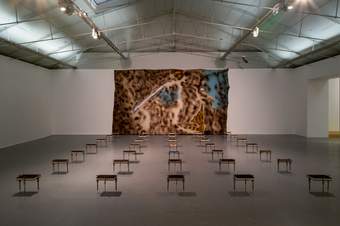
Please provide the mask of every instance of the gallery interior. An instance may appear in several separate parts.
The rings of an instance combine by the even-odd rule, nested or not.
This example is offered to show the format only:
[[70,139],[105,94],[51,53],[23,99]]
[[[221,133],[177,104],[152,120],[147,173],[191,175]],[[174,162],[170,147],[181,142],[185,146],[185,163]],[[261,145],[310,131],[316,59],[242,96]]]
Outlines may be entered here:
[[1,0],[0,8],[0,226],[90,226],[97,225],[142,226],[204,226],[234,225],[247,226],[339,226],[340,219],[340,0]]

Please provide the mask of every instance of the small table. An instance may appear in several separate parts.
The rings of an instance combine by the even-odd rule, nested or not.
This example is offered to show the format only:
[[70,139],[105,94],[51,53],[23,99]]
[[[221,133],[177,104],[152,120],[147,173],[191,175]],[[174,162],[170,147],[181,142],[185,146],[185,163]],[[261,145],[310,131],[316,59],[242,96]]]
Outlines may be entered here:
[[211,152],[214,148],[215,150],[215,143],[206,143],[205,146],[205,151],[206,153]]
[[246,153],[257,153],[258,151],[258,144],[256,143],[246,143]]
[[16,177],[17,182],[18,180],[19,186],[19,190],[21,193],[21,182],[23,182],[24,188],[24,192],[26,192],[26,181],[36,181],[37,185],[37,189],[39,192],[40,187],[40,183],[39,185],[41,175],[39,174],[22,174]]
[[177,142],[176,138],[169,138],[168,141],[168,143],[177,143]]
[[180,152],[176,150],[171,150],[167,153],[169,154],[169,159],[171,159],[171,155],[174,155],[176,158],[176,155],[178,160],[180,157]]
[[127,166],[128,172],[130,172],[130,161],[125,159],[116,159],[114,160],[113,161],[113,171],[115,171],[115,165],[118,164],[119,164],[120,169],[121,171],[121,166],[122,164],[126,164]]
[[141,148],[141,144],[137,143],[132,143],[129,145],[129,149],[132,150],[139,151],[137,152],[142,153]]
[[146,140],[143,138],[139,137],[135,139],[135,142],[138,143],[142,143]]
[[168,136],[168,138],[175,138],[176,136],[176,134],[174,133],[169,133]]
[[107,139],[105,138],[97,138],[96,141],[97,146],[100,147],[107,147]]
[[84,162],[85,160],[85,151],[83,150],[71,150],[71,162],[77,162],[78,160],[78,154],[82,156],[81,162]]
[[230,134],[230,137],[231,143],[237,143],[238,136],[234,134]]
[[252,192],[254,192],[254,183],[255,177],[251,174],[235,174],[233,178],[234,192],[236,189],[236,182],[239,181],[244,181],[245,183],[245,193],[247,190],[247,181],[251,181],[252,183]]
[[178,147],[176,143],[169,143],[169,151],[170,151],[176,150],[177,152],[177,147]]
[[[63,172],[65,171],[60,171],[60,165],[65,165],[66,167],[66,173],[68,173],[68,169],[69,161],[68,159],[53,159],[52,162],[52,170],[54,174],[54,172],[61,173],[59,172]],[[57,171],[55,171],[55,167],[57,164]]]
[[175,181],[176,187],[177,189],[177,183],[178,181],[182,182],[182,186],[183,186],[182,188],[184,192],[185,188],[185,179],[184,175],[176,174],[172,174],[174,175],[168,175],[167,178],[167,191],[169,191],[169,184],[171,181]]
[[212,160],[214,160],[214,154],[217,154],[219,156],[220,156],[220,154],[223,159],[224,150],[218,149],[213,149],[211,152]]
[[209,142],[209,139],[207,138],[201,138],[200,140],[200,144],[203,145],[208,142]]
[[326,181],[327,187],[327,192],[329,192],[329,187],[330,187],[329,185],[332,180],[332,177],[328,175],[316,174],[310,174],[308,175],[307,175],[309,186],[309,192],[311,192],[311,182],[314,181],[321,181],[322,183],[322,192],[326,192],[324,191],[325,183]]
[[144,138],[144,139],[148,137],[148,135],[146,134],[139,134],[138,137],[140,138]]
[[228,165],[228,169],[229,169],[229,165],[231,164],[233,165],[233,169],[235,173],[235,167],[236,163],[235,159],[223,159],[223,158],[219,160],[219,171],[221,171],[221,166],[222,164],[226,164]]
[[170,171],[170,165],[173,164],[174,164],[176,170],[176,165],[179,164],[180,166],[180,171],[182,171],[182,160],[180,159],[169,159],[168,162],[168,171]]
[[290,172],[291,170],[291,168],[292,160],[288,158],[289,159],[277,159],[277,169],[278,173],[280,170],[280,166],[282,163],[285,164],[286,168],[286,172]]
[[99,189],[99,182],[102,181],[104,182],[104,191],[106,191],[106,182],[109,181],[114,181],[115,183],[115,189],[117,192],[117,175],[107,174],[103,175],[98,175],[96,176],[97,190],[98,193]]
[[134,150],[123,150],[123,159],[125,159],[125,155],[129,156],[128,157],[128,159],[130,159],[130,155],[134,155],[135,156],[135,160],[137,160],[137,152]]
[[97,144],[86,144],[85,151],[86,149],[86,154],[97,154],[98,150]]
[[266,159],[265,160],[267,161],[271,161],[271,152],[272,154],[271,150],[260,150],[259,152],[260,160],[262,160],[262,154],[266,154]]
[[106,142],[108,143],[112,143],[113,141],[113,135],[112,134],[110,135],[106,135]]
[[224,135],[227,136],[231,135],[231,132],[230,131],[226,131],[225,130]]
[[237,146],[246,145],[247,141],[247,138],[237,138]]

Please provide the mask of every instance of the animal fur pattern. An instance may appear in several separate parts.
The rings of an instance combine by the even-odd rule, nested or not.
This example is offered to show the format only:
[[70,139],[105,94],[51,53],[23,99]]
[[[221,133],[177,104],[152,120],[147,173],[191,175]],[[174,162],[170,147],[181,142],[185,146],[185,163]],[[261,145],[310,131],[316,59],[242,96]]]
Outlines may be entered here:
[[203,132],[209,134],[222,134],[226,130],[227,122],[228,96],[229,87],[228,76],[228,70],[184,70],[170,69],[168,70],[119,70],[115,71],[115,90],[113,116],[113,133],[126,134],[139,134],[143,133],[156,134],[166,134],[170,132],[175,132],[179,134],[194,134]]

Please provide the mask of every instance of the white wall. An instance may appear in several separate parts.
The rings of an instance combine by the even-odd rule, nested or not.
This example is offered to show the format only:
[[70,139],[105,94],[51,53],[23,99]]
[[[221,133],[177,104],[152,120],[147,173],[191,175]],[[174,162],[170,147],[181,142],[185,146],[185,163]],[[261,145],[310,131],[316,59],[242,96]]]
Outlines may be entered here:
[[[306,121],[305,122],[306,108],[306,91],[304,84],[304,80],[293,74],[291,70],[249,69],[233,69],[229,71],[230,85],[230,101],[229,110],[228,129],[238,133],[277,134],[294,134],[305,135]],[[106,134],[111,132],[113,101],[113,70],[58,70],[53,73],[52,81],[53,105],[53,134]]]
[[113,70],[58,70],[54,71],[51,71],[52,75],[52,134],[111,134],[112,128],[113,96],[114,82],[113,78],[114,72]]
[[1,70],[0,75],[0,142],[0,148],[48,136],[50,135],[51,124],[50,99],[50,78],[48,70],[6,57],[0,55],[0,66]]
[[[307,81],[313,81],[309,83],[308,101],[307,124],[308,129],[307,137],[328,137],[328,126],[329,122],[328,119],[329,114],[328,103],[329,102],[328,95],[328,79],[332,78],[339,77],[340,67],[340,55],[335,57],[330,58],[311,64],[306,65],[302,67],[296,69],[295,72],[298,76],[306,78]],[[327,135],[326,132],[326,127],[327,129]]]
[[328,130],[333,132],[340,131],[340,78],[335,78],[333,79],[329,79],[328,86],[329,84],[329,111]]
[[328,80],[324,79],[314,79],[309,81],[308,85],[307,112],[307,137],[328,137],[328,97],[329,93],[328,88]]
[[[62,70],[50,71],[10,59],[2,57],[0,62],[3,69],[1,76],[0,90],[1,94],[0,98],[3,110],[1,112],[0,145],[5,146],[30,140],[54,134],[106,134],[111,132],[112,119],[114,79],[113,70]],[[230,69],[230,97],[228,129],[238,133],[277,134],[292,134],[318,136],[324,136],[324,132],[317,134],[314,130],[320,130],[324,124],[319,119],[315,111],[324,101],[323,97],[314,97],[317,87],[308,87],[308,79],[319,77],[330,77],[335,76],[340,64],[334,65],[334,59],[329,59],[324,61],[302,67],[294,70],[248,69]],[[134,58],[127,64],[121,64],[118,69],[139,68],[181,68],[185,69],[198,68],[208,68],[213,69],[225,66],[221,62],[217,62],[210,57],[177,53],[171,54],[167,53]],[[307,110],[307,94],[309,101]],[[340,57],[335,59],[340,62]],[[314,119],[316,124],[311,123]]]
[[239,133],[268,134],[291,134],[306,135],[306,97],[307,89],[305,79],[296,75],[292,70],[251,69],[231,69],[229,75],[230,83],[229,112],[228,129],[234,132]]

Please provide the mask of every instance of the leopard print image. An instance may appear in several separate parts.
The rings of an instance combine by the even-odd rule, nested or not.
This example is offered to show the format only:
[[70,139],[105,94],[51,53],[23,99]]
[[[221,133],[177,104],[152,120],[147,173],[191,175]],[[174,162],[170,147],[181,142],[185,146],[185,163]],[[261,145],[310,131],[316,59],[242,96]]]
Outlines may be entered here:
[[193,134],[197,133],[218,134],[222,134],[226,130],[227,122],[228,98],[229,85],[228,78],[228,70],[185,70],[170,69],[166,70],[119,70],[115,71],[115,88],[112,132],[122,134],[138,134],[142,133],[159,134],[166,134],[170,132],[175,132],[179,134]]

